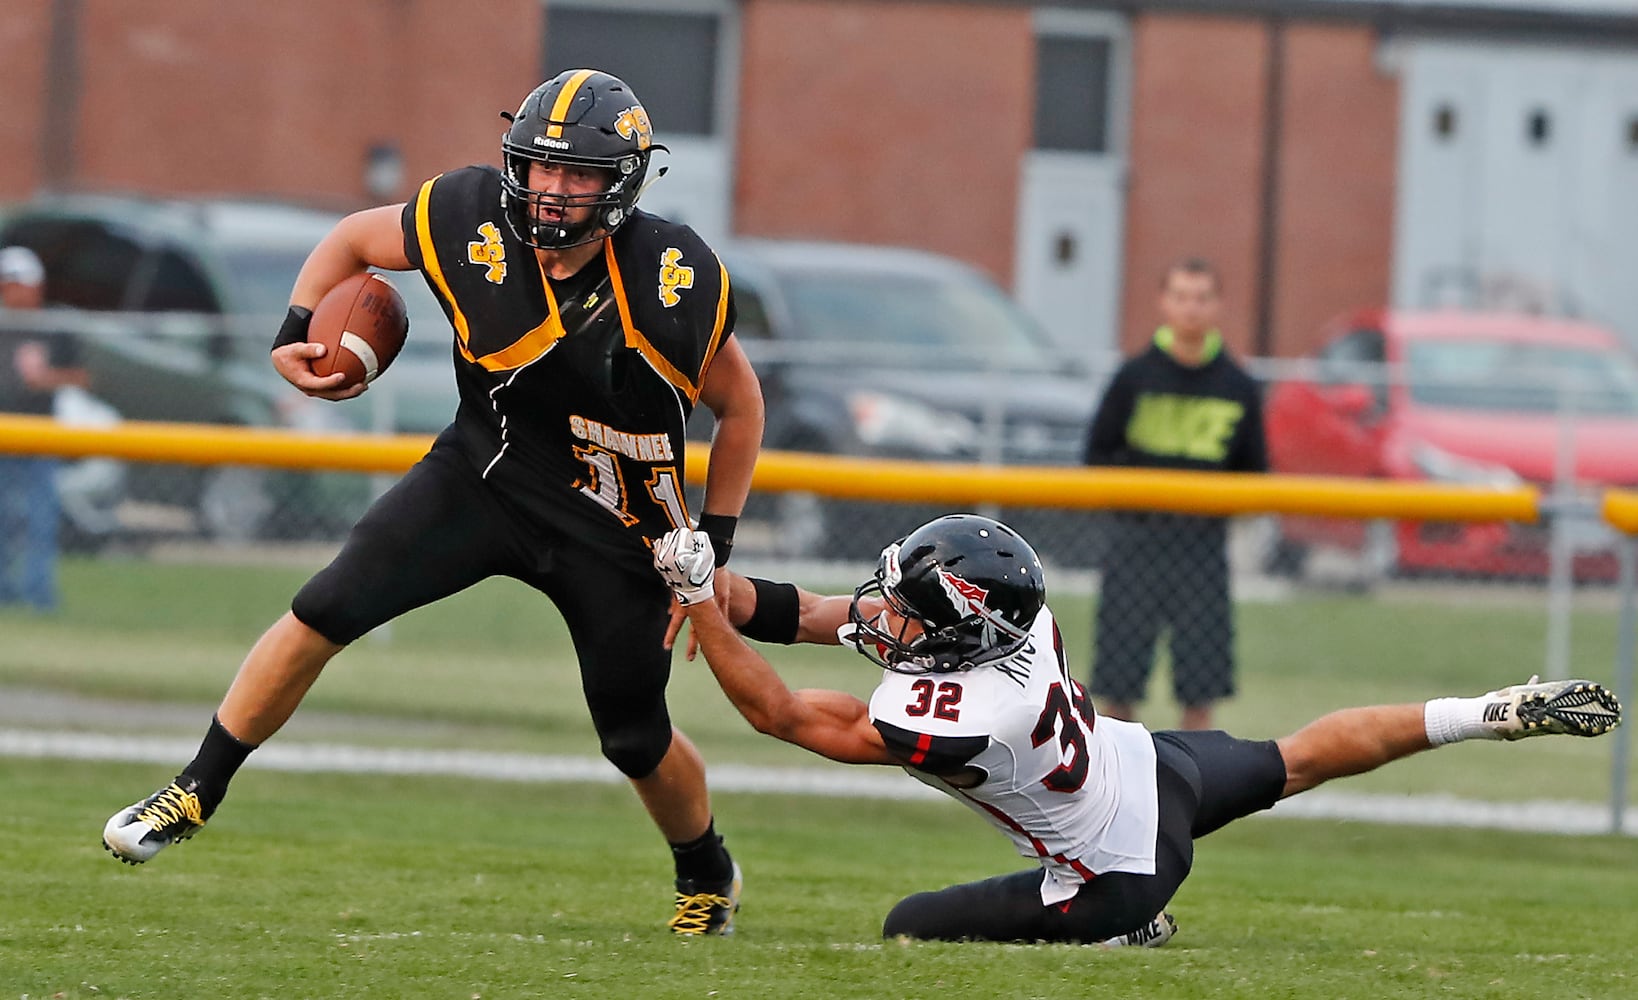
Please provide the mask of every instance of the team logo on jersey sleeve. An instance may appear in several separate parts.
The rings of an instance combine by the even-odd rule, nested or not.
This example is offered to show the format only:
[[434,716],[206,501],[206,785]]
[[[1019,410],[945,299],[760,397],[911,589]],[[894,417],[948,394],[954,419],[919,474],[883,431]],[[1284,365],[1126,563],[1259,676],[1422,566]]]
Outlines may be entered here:
[[695,271],[693,267],[681,265],[682,250],[674,247],[668,247],[661,256],[658,294],[664,307],[669,308],[676,306],[681,300],[677,289],[692,288],[694,284]]
[[942,590],[954,609],[961,613],[984,615],[987,610],[986,599],[989,591],[944,570],[939,570],[938,577]]
[[500,284],[504,281],[507,269],[504,246],[501,241],[500,232],[494,223],[486,221],[478,228],[477,233],[480,239],[468,243],[468,259],[470,263],[488,266],[484,277],[491,283]]

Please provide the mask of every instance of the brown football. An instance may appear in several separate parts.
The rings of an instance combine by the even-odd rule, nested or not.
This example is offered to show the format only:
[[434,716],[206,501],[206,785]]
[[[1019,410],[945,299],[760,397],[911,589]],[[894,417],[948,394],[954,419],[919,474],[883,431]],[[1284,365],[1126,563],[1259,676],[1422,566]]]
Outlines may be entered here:
[[314,372],[322,377],[339,370],[347,375],[342,388],[375,379],[388,368],[403,346],[408,330],[407,311],[402,297],[386,278],[376,273],[362,273],[345,279],[326,294],[314,310],[309,326],[307,341],[326,345],[326,355],[311,362]]

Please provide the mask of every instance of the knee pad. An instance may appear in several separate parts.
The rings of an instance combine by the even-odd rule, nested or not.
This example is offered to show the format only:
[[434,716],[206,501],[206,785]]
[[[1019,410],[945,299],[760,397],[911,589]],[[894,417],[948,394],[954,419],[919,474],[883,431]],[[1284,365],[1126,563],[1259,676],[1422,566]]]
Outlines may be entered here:
[[629,778],[643,778],[653,773],[670,748],[672,737],[672,727],[665,706],[662,702],[647,711],[635,713],[628,708],[617,713],[600,712],[593,708],[592,716],[599,735],[601,754]]

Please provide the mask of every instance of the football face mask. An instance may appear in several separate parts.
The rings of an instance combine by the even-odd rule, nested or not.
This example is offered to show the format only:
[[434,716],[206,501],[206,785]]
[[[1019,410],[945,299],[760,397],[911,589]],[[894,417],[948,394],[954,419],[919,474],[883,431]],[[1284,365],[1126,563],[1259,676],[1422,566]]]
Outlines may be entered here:
[[[946,673],[971,669],[1013,655],[1028,642],[1029,631],[1015,626],[979,601],[969,603],[966,614],[945,625],[936,625],[906,600],[896,585],[902,582],[898,561],[900,542],[884,550],[875,575],[856,589],[849,610],[849,623],[837,632],[844,645],[848,645],[885,669],[906,674]],[[883,609],[871,616],[865,606],[879,603]]]

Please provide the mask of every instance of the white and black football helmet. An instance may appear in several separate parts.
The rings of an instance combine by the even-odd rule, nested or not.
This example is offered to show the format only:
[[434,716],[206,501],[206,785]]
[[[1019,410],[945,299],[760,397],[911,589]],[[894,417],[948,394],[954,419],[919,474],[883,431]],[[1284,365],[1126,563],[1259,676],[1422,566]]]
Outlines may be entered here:
[[[629,218],[644,185],[652,151],[666,148],[653,142],[651,124],[646,111],[628,85],[615,76],[589,68],[564,71],[529,93],[515,114],[502,113],[512,124],[503,137],[502,208],[515,235],[526,244],[541,249],[565,249],[609,236]],[[528,187],[529,162],[557,163],[596,167],[609,172],[608,186],[601,192],[571,196],[542,192]],[[536,208],[544,204],[563,209],[594,208],[587,221],[572,226],[540,222]]]
[[[1044,574],[1036,552],[1016,531],[998,521],[975,514],[955,514],[934,519],[882,550],[874,577],[856,589],[849,613],[851,632],[844,636],[864,655],[887,669],[912,674],[963,671],[1013,655],[1026,644],[1034,621],[1045,602]],[[906,641],[903,628],[895,635],[881,616],[867,617],[860,600],[879,595],[897,615],[921,623],[922,632]]]

